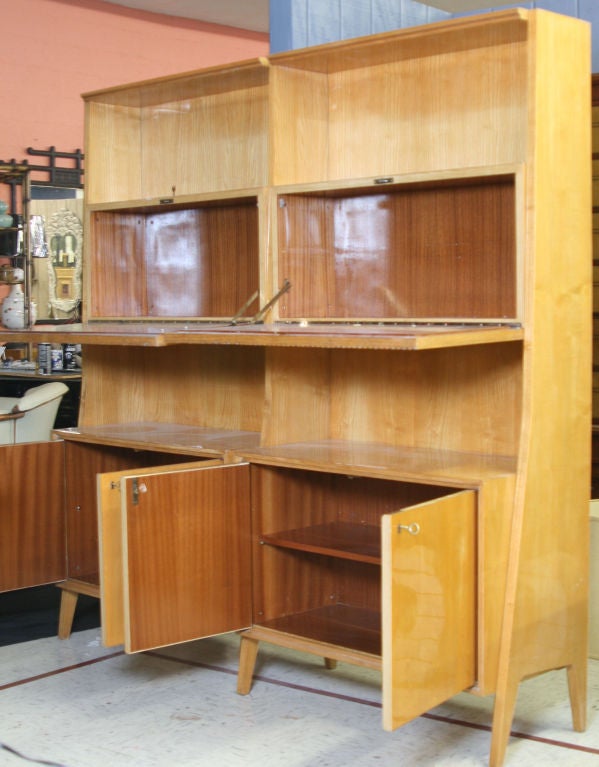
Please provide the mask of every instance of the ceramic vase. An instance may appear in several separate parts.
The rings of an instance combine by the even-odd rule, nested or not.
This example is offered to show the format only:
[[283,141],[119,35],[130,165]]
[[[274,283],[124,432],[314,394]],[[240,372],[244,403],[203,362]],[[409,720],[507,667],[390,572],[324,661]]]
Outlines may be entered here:
[[5,228],[13,226],[13,217],[6,213],[8,206],[6,202],[0,200],[0,228]]
[[2,324],[9,329],[21,329],[25,327],[24,306],[24,294],[20,283],[12,285],[10,292],[4,299],[2,303]]

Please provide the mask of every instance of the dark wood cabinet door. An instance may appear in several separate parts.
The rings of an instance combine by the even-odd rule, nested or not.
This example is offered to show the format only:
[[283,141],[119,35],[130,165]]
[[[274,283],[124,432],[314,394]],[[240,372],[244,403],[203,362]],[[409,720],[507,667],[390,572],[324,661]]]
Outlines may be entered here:
[[3,475],[0,485],[0,592],[30,587],[62,580],[66,577],[66,554],[64,500],[64,458],[63,443],[57,441],[0,446],[0,463]]
[[[105,584],[112,582],[112,594],[118,594],[120,573],[122,573],[123,617],[123,640],[127,652],[134,652],[246,628],[251,624],[251,582],[249,468],[246,464],[224,465],[211,463],[188,468],[172,466],[136,474],[104,475],[99,480],[102,521],[102,568],[106,575]],[[110,610],[109,590],[103,590],[104,611]],[[105,512],[111,506],[112,523]],[[115,553],[120,548],[121,565]]]

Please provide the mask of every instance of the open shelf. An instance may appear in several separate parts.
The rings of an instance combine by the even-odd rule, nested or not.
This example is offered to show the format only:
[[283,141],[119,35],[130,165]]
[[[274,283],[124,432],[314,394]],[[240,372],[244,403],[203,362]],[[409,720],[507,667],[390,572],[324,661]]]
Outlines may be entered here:
[[254,60],[125,85],[85,94],[88,133],[104,137],[101,141],[91,141],[86,151],[86,200],[90,203],[172,196],[260,186],[266,184],[269,68],[263,61]]
[[148,422],[149,423],[126,423],[87,427],[83,426],[54,431],[56,436],[69,441],[103,445],[121,446],[138,450],[153,450],[192,455],[210,455],[220,456],[228,451],[241,449],[259,445],[260,436],[257,432],[210,428],[203,428],[181,424]]
[[88,318],[171,318],[190,317],[231,318],[247,305],[245,313],[253,314],[258,310],[259,268],[258,206],[255,194],[240,197],[211,199],[182,203],[166,198],[160,204],[91,210],[89,218],[89,268],[92,275],[92,284],[87,310]]
[[321,440],[309,442],[274,446],[242,451],[243,457],[257,465],[328,472],[349,476],[391,477],[401,481],[444,485],[448,487],[478,487],[482,481],[497,477],[516,473],[516,458],[455,451],[338,440]]
[[518,304],[516,229],[516,174],[489,175],[487,170],[484,175],[445,176],[410,182],[388,176],[363,186],[307,189],[278,194],[278,268],[280,277],[287,278],[293,287],[278,302],[279,319],[312,320],[416,320],[501,322],[516,321],[521,314]]
[[336,521],[299,529],[288,530],[260,536],[261,542],[275,546],[378,565],[381,561],[381,535],[380,528],[374,525],[359,525]]

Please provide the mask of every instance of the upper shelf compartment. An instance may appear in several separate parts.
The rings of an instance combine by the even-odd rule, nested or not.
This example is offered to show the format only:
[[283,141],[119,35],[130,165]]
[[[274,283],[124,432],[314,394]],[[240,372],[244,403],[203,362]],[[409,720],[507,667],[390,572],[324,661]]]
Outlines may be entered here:
[[527,91],[531,74],[527,45],[529,31],[526,11],[509,11],[450,21],[274,55],[270,58],[272,114],[278,116],[272,125],[273,183],[279,185],[295,184],[448,169],[525,162],[527,149]]
[[257,195],[247,193],[241,196],[228,194],[176,203],[167,199],[152,205],[116,206],[90,206],[88,228],[89,248],[88,252],[90,281],[87,317],[91,319],[127,319],[229,318],[257,311],[260,276],[258,202]]
[[162,78],[85,94],[87,135],[86,158],[86,199],[88,203],[98,203],[171,197],[227,190],[260,187],[266,183],[267,164],[268,67],[263,61],[255,60]]
[[280,320],[352,321],[517,322],[521,319],[518,271],[518,203],[521,193],[520,174],[516,168],[487,168],[463,173],[427,174],[372,179],[359,185],[334,186],[316,185],[280,189],[277,199],[278,279],[288,278],[292,287],[279,301]]

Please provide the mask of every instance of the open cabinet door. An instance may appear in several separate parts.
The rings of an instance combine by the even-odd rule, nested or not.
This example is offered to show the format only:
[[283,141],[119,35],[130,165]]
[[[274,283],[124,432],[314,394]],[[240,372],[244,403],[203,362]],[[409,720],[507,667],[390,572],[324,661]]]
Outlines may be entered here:
[[105,640],[110,644],[123,640],[126,652],[135,652],[244,628],[251,624],[251,582],[249,496],[249,467],[245,464],[226,465],[204,462],[185,468],[181,465],[101,475],[98,480],[100,517],[102,597]]
[[222,465],[220,460],[200,463],[196,460],[192,462],[160,467],[159,471],[155,466],[150,467],[106,472],[97,475],[97,492],[100,598],[102,639],[105,647],[125,644],[125,632],[123,546],[122,534],[123,526],[121,479],[132,476],[134,470],[136,477],[170,471],[181,471],[203,467]]
[[474,684],[476,657],[475,605],[476,601],[476,494],[472,491],[462,491],[384,516],[382,523],[382,584],[383,726],[387,731],[398,727]]

